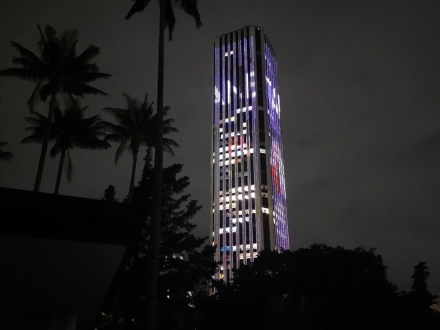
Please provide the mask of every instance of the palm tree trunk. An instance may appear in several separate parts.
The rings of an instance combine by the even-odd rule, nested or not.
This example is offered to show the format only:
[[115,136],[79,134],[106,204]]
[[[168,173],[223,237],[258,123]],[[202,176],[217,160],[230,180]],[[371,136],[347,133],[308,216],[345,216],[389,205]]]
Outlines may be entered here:
[[136,171],[137,159],[138,154],[138,150],[135,150],[133,153],[133,161],[132,168],[130,185],[129,190],[128,203],[132,203],[133,197],[134,184]]
[[42,146],[37,173],[37,174],[34,186],[34,192],[39,192],[40,188],[41,180],[42,180],[43,172],[48,146],[51,131],[52,121],[53,115],[56,102],[56,93],[52,93],[51,96],[49,107],[48,120],[48,125],[47,125],[45,137],[43,141]]
[[147,292],[146,301],[146,318],[145,326],[147,330],[155,330],[156,326],[157,302],[157,285],[159,273],[159,265],[160,237],[162,202],[162,186],[163,164],[163,101],[164,79],[164,41],[165,23],[166,1],[162,0],[160,4],[159,48],[158,53],[158,75],[157,98],[157,137],[155,149],[154,170],[153,201],[154,208],[153,211],[150,238],[148,264],[146,280],[146,288]]
[[54,194],[57,195],[58,195],[60,184],[61,179],[62,175],[62,172],[64,164],[65,155],[65,151],[64,149],[61,153],[59,165],[57,176],[55,189]]

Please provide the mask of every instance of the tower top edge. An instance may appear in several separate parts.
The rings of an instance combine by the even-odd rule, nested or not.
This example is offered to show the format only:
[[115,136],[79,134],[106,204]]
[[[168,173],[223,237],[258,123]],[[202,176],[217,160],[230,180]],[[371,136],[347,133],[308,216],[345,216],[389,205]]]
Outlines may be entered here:
[[248,28],[256,28],[254,29],[259,30],[264,33],[264,29],[258,26],[254,25],[246,25],[241,28],[233,30],[229,32],[225,33],[222,34],[217,36],[216,39],[221,38],[223,36],[228,35],[235,32],[244,30]]

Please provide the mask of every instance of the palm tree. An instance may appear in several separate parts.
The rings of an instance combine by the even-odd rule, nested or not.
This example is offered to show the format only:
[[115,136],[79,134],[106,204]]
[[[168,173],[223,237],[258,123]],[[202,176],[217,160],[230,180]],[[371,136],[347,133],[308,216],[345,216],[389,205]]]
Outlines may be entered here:
[[[155,176],[153,191],[154,207],[152,218],[151,235],[149,250],[149,261],[146,283],[148,293],[146,303],[148,312],[145,326],[150,330],[155,330],[157,284],[159,271],[160,233],[161,223],[162,187],[163,155],[163,124],[163,100],[164,78],[164,36],[165,28],[168,27],[170,41],[171,40],[175,24],[174,6],[178,6],[195,19],[196,27],[200,28],[202,24],[197,4],[197,0],[165,0],[160,0],[159,40],[158,55],[158,75],[157,98],[157,119],[158,123],[157,128],[158,133],[156,142],[154,166]],[[135,13],[144,11],[151,0],[133,0],[134,4],[125,18],[130,19]]]
[[48,125],[51,129],[50,140],[54,139],[55,143],[50,152],[51,158],[60,153],[60,158],[54,194],[58,195],[65,160],[67,155],[67,165],[65,169],[67,180],[71,182],[73,174],[73,166],[70,151],[76,147],[93,150],[106,149],[110,147],[109,143],[98,138],[106,136],[100,127],[101,117],[97,115],[84,119],[84,112],[89,107],[80,108],[76,101],[67,107],[64,113],[58,107],[54,109],[54,122],[49,126],[47,118],[36,112],[33,113],[33,117],[28,117],[24,119],[35,126],[26,129],[33,133],[22,141],[22,143],[29,143],[33,142],[42,143]]
[[[13,155],[11,152],[7,152],[0,149],[0,160],[8,160],[12,159]],[[6,142],[0,142],[0,147],[4,147],[8,145],[8,143]]]
[[[98,47],[91,45],[77,57],[76,48],[78,33],[77,29],[64,32],[58,39],[56,30],[48,24],[43,32],[39,26],[40,38],[38,45],[40,53],[40,57],[18,43],[11,41],[12,46],[19,52],[20,56],[12,58],[12,62],[18,66],[0,71],[0,76],[8,76],[35,82],[36,86],[27,103],[32,114],[35,105],[40,98],[44,102],[49,98],[49,110],[47,118],[51,124],[56,104],[57,93],[65,93],[82,97],[86,94],[101,95],[108,95],[100,90],[87,84],[101,78],[109,78],[110,74],[100,73],[98,67],[95,63],[90,63],[100,52]],[[42,142],[42,146],[36,178],[33,190],[39,192],[50,134],[50,125],[47,125]]]
[[[120,143],[115,156],[115,165],[123,153],[127,148],[132,154],[132,167],[130,184],[128,202],[131,203],[133,196],[133,192],[139,148],[142,146],[154,147],[157,139],[157,115],[153,115],[153,108],[152,103],[148,103],[147,94],[142,103],[125,93],[123,95],[127,105],[126,109],[108,107],[103,109],[112,115],[118,124],[103,121],[99,125],[112,133],[106,136],[105,140]],[[175,127],[171,126],[175,120],[170,118],[163,121],[163,133],[167,134],[178,131]],[[172,147],[180,146],[172,139],[163,138],[163,149],[173,155]],[[163,113],[167,115],[171,107],[164,107]]]

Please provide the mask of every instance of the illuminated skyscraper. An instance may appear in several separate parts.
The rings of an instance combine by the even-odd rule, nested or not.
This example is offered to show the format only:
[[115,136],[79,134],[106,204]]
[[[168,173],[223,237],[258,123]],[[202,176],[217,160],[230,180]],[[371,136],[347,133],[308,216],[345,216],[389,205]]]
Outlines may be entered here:
[[232,269],[253,261],[261,250],[274,250],[289,249],[289,240],[286,201],[286,194],[280,121],[280,99],[277,78],[278,71],[273,48],[262,29],[251,25],[242,29],[218,37],[215,42],[214,53],[215,66],[214,72],[213,138],[212,148],[212,242],[217,245],[216,261],[222,261],[221,270],[216,276],[221,279],[230,278]]

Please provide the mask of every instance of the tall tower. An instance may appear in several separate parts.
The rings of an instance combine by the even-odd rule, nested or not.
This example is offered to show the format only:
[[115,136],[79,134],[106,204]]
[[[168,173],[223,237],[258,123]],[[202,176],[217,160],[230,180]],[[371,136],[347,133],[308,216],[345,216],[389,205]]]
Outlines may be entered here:
[[289,249],[289,243],[283,158],[280,121],[280,101],[277,77],[277,64],[272,46],[262,30],[254,26],[250,26],[218,37],[215,42],[214,53],[215,66],[214,71],[213,136],[212,145],[212,243],[217,245],[215,259],[222,262],[217,279],[230,279],[232,269],[253,261],[261,250],[274,250]]

